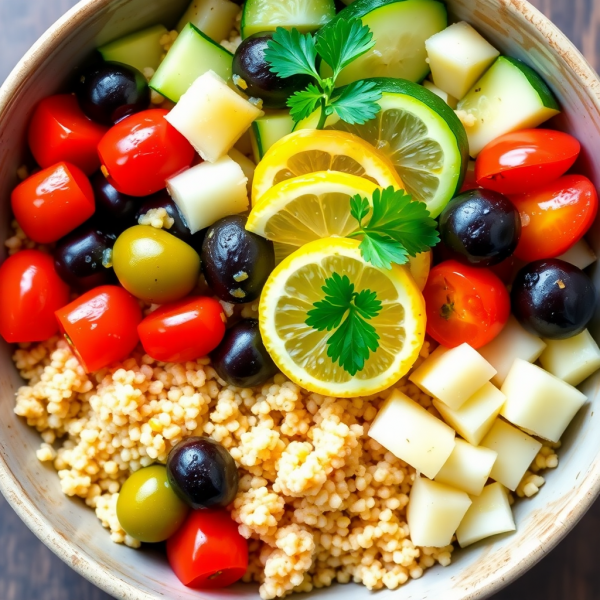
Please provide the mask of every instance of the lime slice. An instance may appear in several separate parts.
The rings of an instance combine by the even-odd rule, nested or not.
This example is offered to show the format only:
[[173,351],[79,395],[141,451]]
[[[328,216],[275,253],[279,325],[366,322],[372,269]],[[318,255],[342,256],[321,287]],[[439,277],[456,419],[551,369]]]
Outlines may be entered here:
[[[437,217],[452,197],[460,190],[468,162],[468,142],[464,127],[452,109],[431,91],[412,82],[387,78],[373,78],[382,93],[381,110],[374,119],[362,125],[349,125],[334,114],[326,123],[326,128],[350,132],[369,142],[392,161],[407,191],[415,198],[426,203],[432,217]],[[318,122],[318,114],[314,114],[298,124],[297,129],[313,129]]]

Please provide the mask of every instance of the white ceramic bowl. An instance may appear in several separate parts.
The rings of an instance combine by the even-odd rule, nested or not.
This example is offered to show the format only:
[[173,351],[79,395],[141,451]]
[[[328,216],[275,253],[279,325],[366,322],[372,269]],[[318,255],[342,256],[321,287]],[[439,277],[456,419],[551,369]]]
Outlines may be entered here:
[[[148,551],[136,551],[113,544],[90,509],[62,494],[55,471],[35,459],[40,437],[13,414],[14,392],[21,383],[10,358],[10,348],[3,344],[0,349],[0,489],[21,518],[50,549],[85,577],[117,598],[132,600],[177,599],[257,598],[257,588],[243,585],[217,593],[202,593],[184,588],[177,580],[164,559]],[[451,567],[436,567],[396,592],[382,591],[377,596],[379,600],[400,596],[405,600],[433,598],[447,600],[472,600],[489,596],[526,571],[556,545],[586,511],[600,492],[600,410],[599,376],[583,384],[590,400],[570,426],[561,449],[559,468],[547,476],[547,484],[534,499],[518,502],[515,508],[517,532],[494,539],[492,544],[481,543],[455,554]],[[9,197],[24,148],[26,127],[33,108],[41,98],[56,92],[76,67],[96,45],[157,22],[172,25],[189,0],[83,0],[50,29],[20,62],[0,90],[0,239],[4,239],[9,225]],[[524,0],[447,0],[453,18],[467,20],[503,52],[526,61],[540,73],[556,93],[564,111],[554,124],[576,136],[584,146],[579,168],[600,187],[600,80],[571,43],[544,17]],[[367,589],[359,585],[338,586],[312,592],[311,597],[351,600],[368,597]],[[597,221],[589,237],[597,253],[600,249],[600,225]],[[600,317],[591,328],[600,340]],[[600,274],[595,273],[596,286],[600,290]]]

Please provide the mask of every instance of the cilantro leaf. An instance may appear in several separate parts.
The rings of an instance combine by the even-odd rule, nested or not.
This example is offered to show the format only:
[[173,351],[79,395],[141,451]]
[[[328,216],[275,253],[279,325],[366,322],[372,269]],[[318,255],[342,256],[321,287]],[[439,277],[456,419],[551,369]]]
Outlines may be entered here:
[[364,80],[354,82],[342,88],[341,94],[332,101],[331,105],[342,120],[350,124],[364,124],[365,122],[374,118],[381,108],[378,102],[382,98],[382,93],[377,89],[377,85],[373,81]]
[[302,34],[296,29],[287,30],[278,26],[267,46],[264,55],[265,60],[271,65],[270,71],[283,78],[289,77],[300,74],[312,76],[320,82],[320,77],[315,66],[317,54],[313,37],[309,34]]
[[379,346],[379,337],[375,329],[368,321],[381,313],[382,305],[375,292],[367,289],[355,293],[355,287],[346,275],[342,276],[335,272],[326,281],[322,288],[326,298],[315,303],[314,308],[307,312],[306,324],[319,331],[335,331],[327,341],[328,348],[327,353],[334,363],[338,362],[341,367],[353,376],[362,369],[371,352],[375,352]]
[[359,246],[363,259],[368,262],[379,268],[391,269],[391,263],[404,264],[408,261],[409,257],[404,247],[391,238],[375,233],[365,233],[364,237]]
[[350,206],[351,214],[356,220],[359,224],[361,228],[363,219],[367,216],[370,211],[370,205],[367,199],[357,194],[350,199]]
[[290,115],[296,123],[310,116],[315,110],[320,101],[324,98],[324,94],[319,89],[316,85],[311,83],[307,86],[306,90],[296,92],[287,100],[287,104],[290,109]]
[[333,79],[337,78],[342,69],[376,45],[372,34],[368,26],[363,25],[360,19],[353,18],[348,20],[340,19],[331,27],[324,29],[316,41],[316,48],[319,55],[333,69]]

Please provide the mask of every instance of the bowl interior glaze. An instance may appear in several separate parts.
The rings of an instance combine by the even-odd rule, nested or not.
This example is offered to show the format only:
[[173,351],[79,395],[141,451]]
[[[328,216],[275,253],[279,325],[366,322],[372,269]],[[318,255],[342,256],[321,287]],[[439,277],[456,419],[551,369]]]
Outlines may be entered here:
[[[162,557],[150,551],[135,551],[113,544],[95,516],[81,501],[64,497],[54,470],[40,463],[34,454],[40,442],[39,435],[13,414],[14,392],[21,383],[10,358],[10,348],[0,344],[0,489],[32,531],[61,558],[87,578],[116,597],[131,600],[176,599],[258,598],[254,586],[240,586],[218,593],[198,593],[181,586]],[[564,438],[559,468],[548,475],[546,485],[535,498],[517,503],[515,510],[518,532],[496,538],[493,544],[481,543],[457,553],[451,567],[437,567],[397,592],[405,600],[429,599],[472,600],[489,596],[531,567],[571,529],[597,496],[600,489],[599,375],[582,385],[590,400],[574,420]],[[95,46],[158,21],[171,26],[189,0],[84,0],[60,20],[28,53],[0,90],[0,230],[4,239],[9,226],[9,198],[24,151],[26,124],[38,100],[57,91]],[[542,15],[524,0],[447,0],[453,18],[467,20],[503,52],[526,61],[544,77],[559,98],[565,112],[555,120],[554,125],[577,136],[584,149],[578,167],[600,187],[600,156],[600,80],[569,41]],[[314,591],[311,596],[357,600],[369,594],[363,586],[349,585]],[[596,251],[600,253],[600,225],[597,220],[588,238]],[[590,330],[600,340],[600,319],[598,314]],[[395,593],[386,590],[377,594],[380,600],[391,598]],[[593,271],[596,286],[600,290],[600,273]]]

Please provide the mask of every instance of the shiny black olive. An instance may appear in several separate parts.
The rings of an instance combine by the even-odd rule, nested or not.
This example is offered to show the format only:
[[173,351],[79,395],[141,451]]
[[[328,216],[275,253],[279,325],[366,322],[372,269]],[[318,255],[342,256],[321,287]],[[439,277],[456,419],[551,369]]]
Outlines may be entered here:
[[265,52],[268,43],[272,36],[272,32],[261,32],[248,37],[241,44],[234,55],[233,64],[234,83],[248,96],[262,99],[264,108],[285,108],[287,99],[295,92],[304,89],[313,80],[305,75],[298,75],[286,78],[282,78],[270,71],[270,66],[265,59]]
[[164,208],[169,216],[173,219],[174,223],[170,228],[166,229],[169,233],[189,244],[193,241],[193,237],[182,216],[177,206],[170,197],[166,190],[162,190],[152,195],[141,199],[142,203],[138,205],[138,209],[136,215],[136,222],[139,222],[139,218],[143,215],[147,214],[150,210],[155,209]]
[[201,258],[203,271],[207,283],[217,297],[231,303],[243,303],[252,301],[258,298],[267,279],[274,267],[274,250],[271,242],[245,229],[247,217],[242,215],[235,215],[221,219],[208,228],[202,247]]
[[211,354],[212,365],[219,377],[231,385],[243,388],[261,385],[276,374],[278,369],[265,348],[260,332],[258,321],[253,319],[246,319],[239,322],[227,331],[220,345]]
[[207,437],[190,437],[179,442],[169,453],[167,464],[167,474],[169,483],[180,498],[195,510],[217,506],[225,507],[233,501],[237,493],[239,480],[238,469],[231,455],[222,445]]
[[101,229],[93,221],[88,221],[58,242],[54,252],[55,268],[60,277],[71,286],[80,289],[90,289],[97,286],[113,282],[115,278],[112,268],[105,267],[102,262],[110,259],[109,252],[116,240],[116,235]]
[[519,271],[513,283],[511,294],[512,309],[515,316],[527,330],[544,338],[553,339],[565,339],[577,335],[586,328],[594,313],[596,302],[596,295],[592,281],[582,270],[564,261],[557,259],[544,259],[530,263]]
[[75,92],[82,110],[90,119],[103,124],[112,125],[132,114],[148,108],[150,103],[150,91],[144,75],[136,69],[130,66],[114,62],[105,62],[88,67],[80,73],[75,85]]
[[459,258],[473,265],[485,267],[497,264],[512,255],[519,241],[521,230],[521,223],[519,213],[509,199],[498,192],[478,189],[468,191],[454,198],[441,213],[439,222],[440,236],[442,243]]
[[123,194],[115,189],[108,181],[102,173],[98,170],[90,179],[94,193],[96,205],[96,219],[118,234],[135,224],[135,214],[141,199]]

